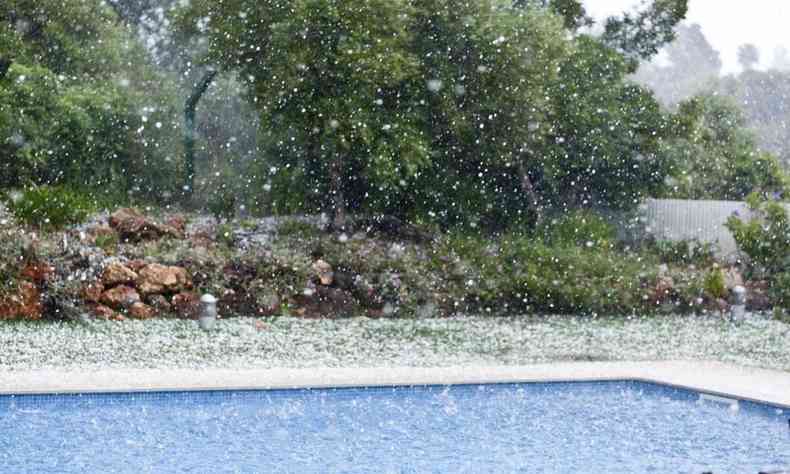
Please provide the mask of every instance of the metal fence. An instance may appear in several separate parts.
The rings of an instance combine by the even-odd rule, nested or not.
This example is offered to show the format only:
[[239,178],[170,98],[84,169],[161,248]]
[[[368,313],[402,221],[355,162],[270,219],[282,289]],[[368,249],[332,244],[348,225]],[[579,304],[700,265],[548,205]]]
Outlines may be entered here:
[[[730,232],[725,226],[727,219],[735,213],[744,218],[751,217],[746,202],[661,199],[650,199],[641,205],[640,212],[644,232],[660,240],[678,241],[683,240],[694,240],[706,243],[716,244],[722,256],[732,255],[737,252],[737,246]],[[790,212],[790,204],[785,204],[786,209]]]

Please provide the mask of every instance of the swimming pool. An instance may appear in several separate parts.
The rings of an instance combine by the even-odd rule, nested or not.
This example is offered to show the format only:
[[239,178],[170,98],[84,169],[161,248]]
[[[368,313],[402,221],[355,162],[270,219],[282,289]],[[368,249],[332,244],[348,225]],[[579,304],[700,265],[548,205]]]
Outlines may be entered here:
[[582,472],[587,473],[682,472],[748,473],[790,467],[790,412],[774,407],[741,401],[735,411],[726,403],[698,401],[699,394],[649,383],[625,381],[346,389],[0,396],[0,470],[11,473],[36,472]]

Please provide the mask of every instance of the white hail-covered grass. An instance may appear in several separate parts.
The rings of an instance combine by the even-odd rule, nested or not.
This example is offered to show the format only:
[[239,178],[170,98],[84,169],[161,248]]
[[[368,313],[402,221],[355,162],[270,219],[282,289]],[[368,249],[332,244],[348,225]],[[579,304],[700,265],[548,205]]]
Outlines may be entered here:
[[248,318],[220,320],[213,332],[202,332],[195,321],[162,320],[114,322],[94,321],[87,323],[0,323],[0,372],[40,369],[154,368],[196,368],[209,367],[242,368],[304,367],[439,366],[466,364],[523,364],[553,361],[584,360],[714,360],[790,371],[790,325],[775,321],[757,319],[735,324],[716,317],[586,318],[552,316],[547,317],[496,318],[467,316],[447,319],[392,320],[359,318],[335,320],[309,320],[290,318],[262,320]]

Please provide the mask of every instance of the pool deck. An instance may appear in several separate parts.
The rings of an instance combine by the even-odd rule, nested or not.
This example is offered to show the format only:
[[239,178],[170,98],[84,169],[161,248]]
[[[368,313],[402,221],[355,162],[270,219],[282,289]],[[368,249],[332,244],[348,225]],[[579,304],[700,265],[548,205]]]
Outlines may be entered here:
[[283,389],[308,388],[500,383],[629,380],[652,382],[728,397],[772,404],[790,409],[790,372],[743,367],[716,362],[684,361],[658,362],[568,362],[521,366],[464,366],[431,368],[409,367],[348,368],[218,369],[192,370],[148,369],[71,372],[58,371],[0,372],[0,395],[115,392]]

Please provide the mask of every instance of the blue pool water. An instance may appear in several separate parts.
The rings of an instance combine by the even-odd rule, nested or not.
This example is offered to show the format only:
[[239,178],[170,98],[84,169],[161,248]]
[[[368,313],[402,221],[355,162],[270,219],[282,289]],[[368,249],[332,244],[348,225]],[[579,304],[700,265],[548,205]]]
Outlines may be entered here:
[[741,402],[737,412],[722,404],[698,402],[696,393],[638,382],[603,382],[398,388],[51,396],[0,396],[0,471],[7,473],[48,472],[68,473],[97,472],[348,472],[399,473],[403,472],[656,473],[751,473],[790,466],[790,412],[767,406]]

